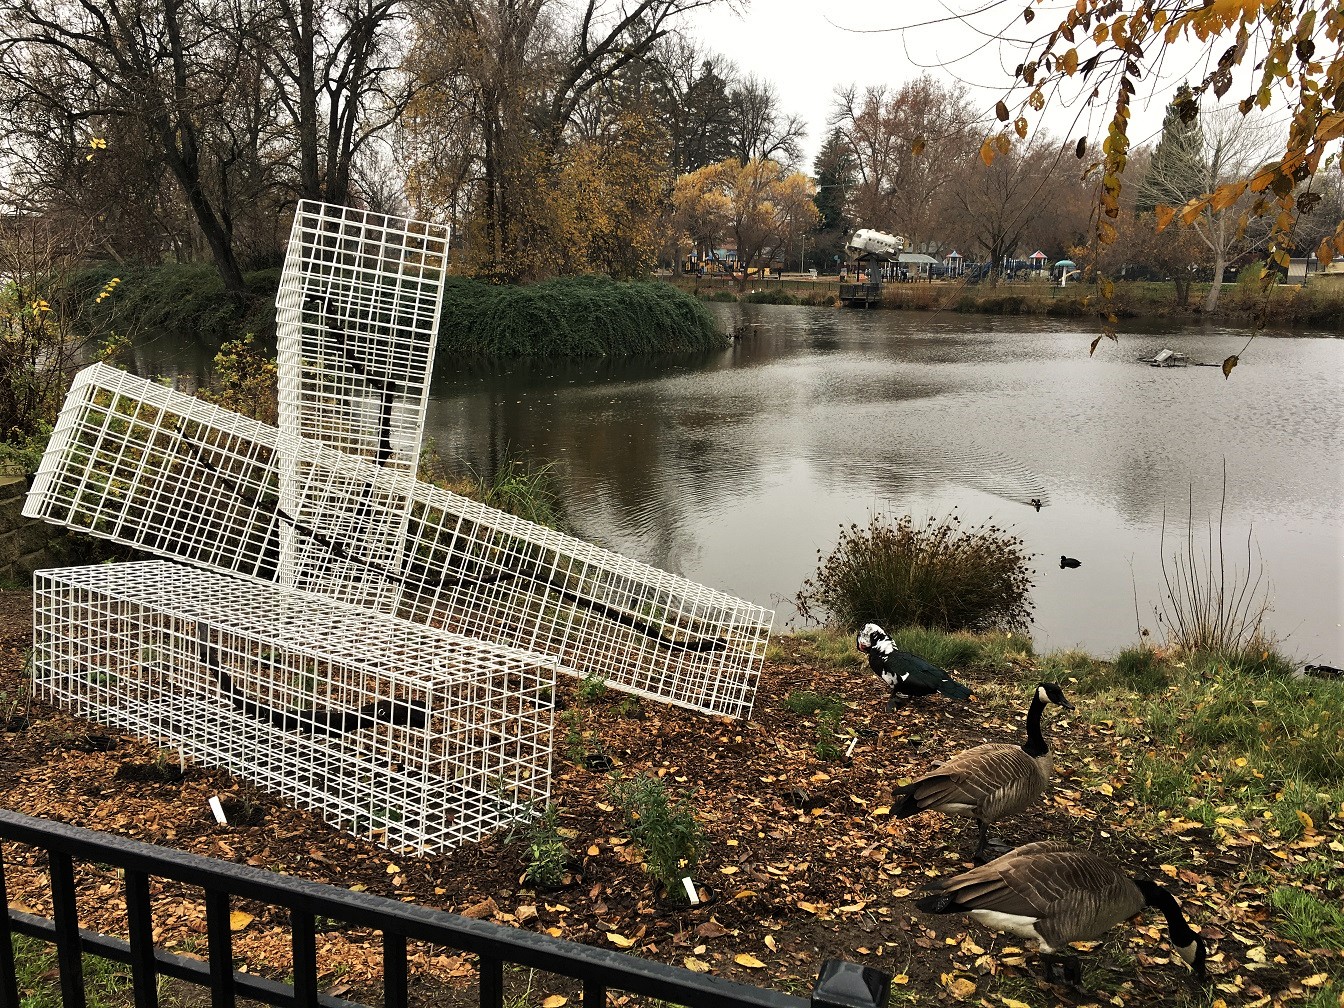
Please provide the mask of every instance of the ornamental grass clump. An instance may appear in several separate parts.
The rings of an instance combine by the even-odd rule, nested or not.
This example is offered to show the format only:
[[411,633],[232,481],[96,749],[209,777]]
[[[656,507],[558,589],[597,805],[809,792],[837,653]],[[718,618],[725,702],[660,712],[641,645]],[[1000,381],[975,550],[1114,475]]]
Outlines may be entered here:
[[854,524],[842,529],[840,540],[829,555],[820,555],[817,575],[805,581],[795,600],[802,618],[823,622],[827,618],[852,629],[872,621],[890,629],[915,625],[950,631],[1024,631],[1032,620],[1030,559],[1022,540],[996,525],[984,524],[965,530],[956,514],[916,525],[911,515],[903,516],[894,523],[884,515],[874,515],[866,528]]

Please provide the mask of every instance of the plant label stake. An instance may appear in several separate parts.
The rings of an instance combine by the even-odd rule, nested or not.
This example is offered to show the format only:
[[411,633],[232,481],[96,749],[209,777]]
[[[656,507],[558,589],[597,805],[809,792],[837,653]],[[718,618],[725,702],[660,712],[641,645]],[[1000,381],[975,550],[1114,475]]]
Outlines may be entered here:
[[228,825],[227,819],[220,800],[218,796],[211,796],[207,801],[216,821],[219,825],[226,826]]
[[690,901],[693,905],[700,903],[698,892],[691,878],[687,876],[681,879],[681,881]]

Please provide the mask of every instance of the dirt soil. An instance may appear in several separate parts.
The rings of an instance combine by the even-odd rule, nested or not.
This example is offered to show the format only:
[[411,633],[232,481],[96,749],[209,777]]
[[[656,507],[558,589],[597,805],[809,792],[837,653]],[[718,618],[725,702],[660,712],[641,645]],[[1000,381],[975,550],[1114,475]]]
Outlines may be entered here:
[[[927,917],[912,905],[936,878],[963,870],[974,826],[933,813],[898,821],[887,814],[893,788],[957,750],[987,741],[1020,741],[1033,672],[1028,666],[962,676],[982,699],[966,706],[937,697],[887,713],[884,688],[859,660],[839,671],[814,663],[807,643],[782,637],[783,659],[766,663],[752,720],[735,722],[611,694],[583,704],[566,684],[556,710],[578,705],[589,751],[606,752],[620,774],[657,773],[675,794],[691,794],[709,840],[695,874],[710,900],[700,907],[671,905],[655,891],[621,811],[609,803],[604,776],[566,761],[558,724],[553,798],[579,872],[568,888],[540,893],[522,884],[527,844],[505,834],[442,856],[395,856],[281,803],[222,772],[190,766],[180,780],[153,746],[37,703],[25,704],[24,664],[31,637],[31,596],[21,590],[0,593],[0,806],[167,846],[455,912],[806,996],[824,959],[839,957],[894,973],[893,1003],[962,1000],[988,1006],[1087,1004],[1279,1005],[1309,1000],[1344,969],[1339,953],[1304,948],[1277,935],[1264,892],[1243,885],[1247,868],[1286,867],[1322,843],[1340,844],[1342,823],[1324,824],[1301,847],[1220,840],[1189,823],[1157,838],[1129,832],[1134,810],[1110,724],[1051,707],[1045,728],[1055,750],[1056,790],[1027,815],[999,824],[1011,843],[1050,838],[1093,846],[1172,887],[1212,946],[1211,984],[1201,992],[1165,944],[1160,915],[1116,927],[1101,943],[1079,943],[1087,970],[1085,992],[1065,991],[1039,980],[1031,950],[955,916]],[[367,931],[334,927],[318,939],[326,992],[376,1000],[381,944]],[[234,937],[236,954],[250,969],[283,978],[289,969],[289,940],[282,913],[244,904]],[[454,1004],[472,994],[474,961],[449,949],[423,946],[413,950],[413,987],[425,1004]],[[198,893],[161,884],[155,891],[156,938],[179,955],[204,953],[204,912]],[[124,908],[115,871],[89,864],[78,872],[83,926],[125,934]],[[821,759],[816,718],[790,713],[781,700],[799,690],[838,695],[849,705],[840,729],[849,758]],[[44,861],[35,852],[4,845],[10,904],[41,914],[51,909]],[[509,974],[519,1004],[555,1006],[576,994],[568,980],[519,971]],[[252,825],[217,826],[206,802],[214,794]]]

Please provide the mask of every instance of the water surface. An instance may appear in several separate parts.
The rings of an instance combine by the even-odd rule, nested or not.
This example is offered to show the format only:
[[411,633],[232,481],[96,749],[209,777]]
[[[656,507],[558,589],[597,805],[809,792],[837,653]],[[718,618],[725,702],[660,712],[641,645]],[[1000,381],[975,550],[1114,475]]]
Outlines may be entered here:
[[[1160,633],[1153,610],[1162,597],[1160,529],[1166,511],[1168,555],[1183,543],[1188,497],[1192,495],[1201,544],[1219,505],[1226,462],[1227,502],[1223,526],[1229,562],[1245,568],[1248,536],[1272,586],[1270,624],[1299,658],[1344,665],[1344,452],[1344,341],[1320,336],[1264,336],[1252,343],[1230,381],[1215,367],[1149,368],[1135,359],[1170,344],[1198,361],[1216,362],[1242,349],[1247,333],[1231,328],[1188,329],[1177,335],[1128,335],[1088,357],[1090,337],[1070,322],[756,305],[714,305],[722,323],[739,334],[731,350],[691,357],[627,361],[516,361],[441,369],[433,388],[426,434],[448,458],[488,472],[510,451],[556,464],[565,481],[572,514],[583,535],[621,552],[778,610],[777,630],[796,620],[792,597],[849,522],[866,523],[872,513],[942,516],[955,510],[965,522],[1006,524],[1036,555],[1035,636],[1041,649],[1074,646],[1109,654],[1136,640],[1136,623]],[[1082,559],[1081,569],[1059,570],[1061,553]]]

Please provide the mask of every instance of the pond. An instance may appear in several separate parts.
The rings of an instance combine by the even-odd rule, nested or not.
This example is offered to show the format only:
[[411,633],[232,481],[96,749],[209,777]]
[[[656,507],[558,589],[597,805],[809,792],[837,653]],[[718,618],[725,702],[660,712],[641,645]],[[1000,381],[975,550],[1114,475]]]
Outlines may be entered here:
[[[1270,628],[1299,659],[1344,666],[1344,424],[1344,340],[1309,334],[1263,336],[1252,342],[1229,381],[1217,367],[1152,368],[1137,361],[1169,345],[1196,361],[1218,362],[1245,344],[1245,330],[1207,327],[1157,335],[1127,334],[1088,357],[1089,334],[1070,321],[732,304],[710,306],[737,336],[730,350],[693,357],[612,361],[508,361],[442,369],[434,384],[426,432],[446,459],[489,473],[509,452],[556,465],[564,480],[571,516],[584,536],[622,553],[776,609],[776,630],[799,624],[792,598],[845,526],[876,514],[942,517],[955,512],[969,526],[991,520],[1021,537],[1035,557],[1035,638],[1039,650],[1080,646],[1107,655],[1136,642],[1138,625],[1162,635],[1153,611],[1163,596],[1161,532],[1165,514],[1167,557],[1184,547],[1188,502],[1201,551],[1218,515],[1226,466],[1226,503],[1222,524],[1228,564],[1246,569],[1248,543],[1270,586]],[[1083,561],[1078,569],[1060,570],[1062,553]]]

